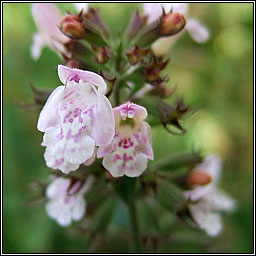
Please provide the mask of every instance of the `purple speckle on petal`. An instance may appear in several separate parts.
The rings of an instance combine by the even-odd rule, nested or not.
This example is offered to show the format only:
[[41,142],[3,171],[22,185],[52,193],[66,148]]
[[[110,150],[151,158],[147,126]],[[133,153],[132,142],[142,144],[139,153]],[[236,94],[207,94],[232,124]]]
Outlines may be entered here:
[[115,164],[117,161],[117,160],[121,160],[121,159],[120,155],[116,154],[114,156],[113,162],[114,161]]
[[70,92],[64,96],[64,99],[68,98],[70,96],[75,92],[73,91]]
[[79,122],[82,123],[83,123],[83,119],[80,115],[79,117]]
[[120,148],[123,142],[123,140],[121,139],[118,144],[118,145]]

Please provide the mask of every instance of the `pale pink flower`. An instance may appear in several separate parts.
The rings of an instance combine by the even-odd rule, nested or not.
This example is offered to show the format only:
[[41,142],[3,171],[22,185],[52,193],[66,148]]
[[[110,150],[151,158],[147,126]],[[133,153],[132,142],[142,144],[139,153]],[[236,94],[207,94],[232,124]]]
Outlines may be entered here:
[[103,162],[103,166],[110,172],[113,177],[119,177],[125,175],[131,177],[135,177],[141,175],[146,170],[148,159],[153,160],[152,137],[150,126],[144,120],[147,116],[147,110],[143,107],[129,102],[114,108],[115,124],[115,136],[113,141],[109,146],[98,148],[97,157],[99,158],[104,156]]
[[62,18],[62,14],[56,5],[52,3],[33,3],[31,9],[34,20],[38,30],[38,32],[33,35],[33,42],[31,48],[31,54],[34,59],[38,59],[41,54],[42,48],[47,47],[51,48],[51,49],[63,54],[68,55],[68,54],[64,46],[70,39],[61,32],[58,26]]
[[[148,22],[150,23],[158,19],[162,14],[163,7],[166,13],[171,11],[180,13],[184,15],[186,19],[186,23],[185,27],[183,31],[186,30],[190,35],[195,42],[199,43],[203,43],[208,40],[210,36],[210,32],[208,28],[204,25],[197,19],[187,17],[189,7],[189,3],[144,3],[143,7],[144,11],[144,14],[148,16]],[[152,45],[152,49],[157,56],[164,55],[169,52],[171,45],[184,33],[182,32],[176,35],[168,37],[160,38]]]
[[194,220],[196,221],[200,228],[205,230],[209,236],[215,236],[219,234],[222,229],[222,227],[220,211],[232,211],[235,207],[235,201],[228,195],[219,189],[218,189],[217,185],[219,178],[221,167],[221,162],[218,156],[214,155],[209,155],[202,164],[195,167],[195,170],[207,173],[211,178],[211,182],[205,185],[195,185],[192,190],[185,191],[184,194],[188,201],[188,208]]
[[115,131],[115,124],[113,112],[111,104],[104,94],[106,93],[107,86],[102,77],[95,73],[76,69],[72,69],[62,65],[58,65],[58,74],[61,81],[64,85],[58,87],[52,92],[40,114],[37,126],[39,131],[45,132],[42,145],[46,146],[45,157],[47,166],[54,169],[59,169],[65,173],[78,169],[79,165],[83,163],[89,165],[94,159],[96,146],[104,147],[112,142]]
[[74,181],[60,177],[53,180],[46,190],[46,195],[49,200],[48,201],[46,207],[47,214],[52,218],[56,220],[61,226],[67,226],[71,224],[72,220],[78,221],[85,215],[86,209],[86,203],[84,199],[84,195],[90,188],[94,179],[90,175],[85,182],[79,181],[80,180]]

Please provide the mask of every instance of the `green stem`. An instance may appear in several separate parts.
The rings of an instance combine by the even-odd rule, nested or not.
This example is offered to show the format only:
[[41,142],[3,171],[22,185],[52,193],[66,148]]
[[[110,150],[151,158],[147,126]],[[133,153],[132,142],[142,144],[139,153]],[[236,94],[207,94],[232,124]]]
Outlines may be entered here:
[[136,249],[136,253],[140,253],[142,252],[141,239],[139,225],[137,211],[136,206],[134,201],[132,201],[127,204],[129,212],[130,221],[131,225],[133,238],[135,247]]

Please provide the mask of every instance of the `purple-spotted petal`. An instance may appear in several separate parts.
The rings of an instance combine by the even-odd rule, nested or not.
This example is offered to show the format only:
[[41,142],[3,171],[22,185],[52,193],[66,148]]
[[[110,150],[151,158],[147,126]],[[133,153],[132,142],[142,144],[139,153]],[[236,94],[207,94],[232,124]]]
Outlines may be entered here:
[[146,170],[147,166],[147,161],[148,163],[147,157],[143,154],[140,153],[135,157],[134,162],[134,166],[130,170],[125,172],[126,176],[131,177],[137,177],[139,176]]
[[42,110],[39,116],[38,124],[37,125],[37,129],[42,132],[46,132],[44,131],[49,127],[55,126],[58,125],[58,117],[59,119],[58,113],[58,109],[59,103],[63,94],[64,88],[64,86],[59,86],[52,92]]
[[113,153],[107,155],[103,158],[103,162],[102,163],[105,168],[110,172],[113,177],[120,177],[124,175],[125,171],[125,170],[126,169],[122,168],[122,164],[120,167],[119,161],[121,158],[121,156],[117,154]]
[[95,142],[91,137],[87,136],[82,136],[82,134],[78,142],[72,139],[68,139],[66,143],[65,153],[64,158],[69,162],[72,164],[80,164],[87,161],[89,159],[93,156],[95,147]]
[[56,158],[49,148],[46,148],[46,150],[44,156],[44,157],[46,161],[46,165],[50,168],[54,169],[58,169],[62,171],[64,173],[69,173],[70,171],[74,171],[78,169],[79,168],[79,164],[72,164],[68,162],[63,158],[57,159]]
[[99,93],[104,94],[105,94],[107,87],[107,86],[103,78],[99,75],[93,72],[81,70],[79,69],[73,69],[62,65],[58,65],[58,74],[60,79],[63,84],[67,84],[66,83],[68,79],[73,79],[76,81],[83,80],[84,82],[88,82],[94,85],[95,86],[97,86]]

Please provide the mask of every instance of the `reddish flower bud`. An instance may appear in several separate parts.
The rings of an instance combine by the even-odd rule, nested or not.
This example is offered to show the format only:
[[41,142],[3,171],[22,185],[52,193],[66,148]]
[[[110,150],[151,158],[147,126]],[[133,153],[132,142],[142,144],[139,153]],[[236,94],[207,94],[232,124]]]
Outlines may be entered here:
[[73,39],[79,39],[84,38],[85,34],[83,25],[83,21],[80,15],[76,15],[68,14],[68,15],[64,17],[60,23],[60,28],[65,35],[68,36]]
[[67,60],[66,65],[67,66],[71,68],[79,68],[80,66],[80,62],[78,60],[74,59],[69,59],[71,60]]
[[191,171],[187,178],[187,184],[191,186],[198,185],[205,185],[209,184],[212,180],[212,178],[210,174],[206,172],[199,170],[194,170],[192,171]]
[[105,46],[97,47],[96,46],[92,46],[92,48],[94,52],[95,56],[94,54],[94,59],[97,63],[102,64],[106,63],[111,57],[110,49]]
[[163,13],[161,27],[160,32],[161,36],[170,36],[175,34],[182,30],[186,23],[185,17],[181,14],[177,13],[170,12],[172,13],[164,14]]
[[148,49],[142,49],[140,48],[136,45],[133,49],[128,51],[126,54],[127,57],[129,62],[131,65],[135,65],[139,63],[140,62],[144,63],[145,61],[145,59],[148,55],[150,51],[149,47]]

